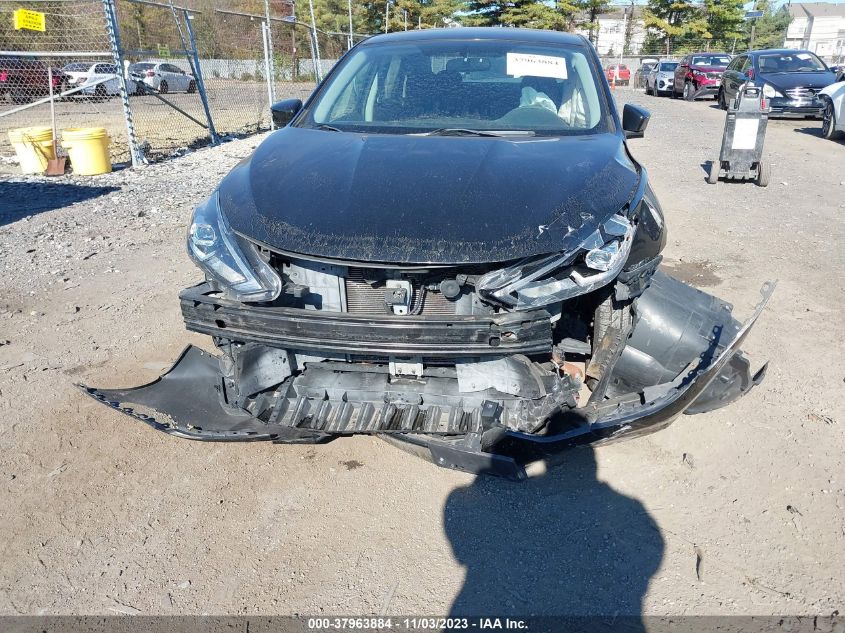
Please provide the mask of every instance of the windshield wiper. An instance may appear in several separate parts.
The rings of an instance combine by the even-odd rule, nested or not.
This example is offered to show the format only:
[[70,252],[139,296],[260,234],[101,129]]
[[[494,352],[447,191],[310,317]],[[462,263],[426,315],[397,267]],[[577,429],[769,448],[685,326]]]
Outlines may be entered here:
[[442,128],[421,134],[424,136],[469,136],[492,137],[503,137],[511,134],[518,135],[534,134],[528,131],[498,132],[460,128]]
[[320,124],[315,127],[315,128],[320,130],[337,132],[341,132],[342,130],[336,127],[330,125],[324,124]]

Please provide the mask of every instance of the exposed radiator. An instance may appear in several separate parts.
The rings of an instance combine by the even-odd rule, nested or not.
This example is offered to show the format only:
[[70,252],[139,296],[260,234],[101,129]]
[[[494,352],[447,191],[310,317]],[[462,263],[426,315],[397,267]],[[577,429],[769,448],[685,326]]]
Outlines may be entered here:
[[[382,283],[373,288],[365,279],[363,268],[350,267],[345,281],[347,312],[353,314],[384,315],[388,313],[385,307],[385,288]],[[411,310],[418,309],[420,314],[427,315],[454,315],[456,310],[456,304],[444,298],[442,294],[438,292],[424,290],[418,280],[411,279],[413,294]]]

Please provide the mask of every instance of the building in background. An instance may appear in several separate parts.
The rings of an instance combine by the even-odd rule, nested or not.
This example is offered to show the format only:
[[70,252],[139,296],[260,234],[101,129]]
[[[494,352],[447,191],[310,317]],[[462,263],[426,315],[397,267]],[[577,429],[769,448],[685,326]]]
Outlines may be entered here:
[[829,61],[842,61],[845,57],[845,4],[837,4],[818,2],[812,3],[791,3],[786,7],[791,17],[791,21],[787,31],[784,46],[788,48],[805,49],[814,52],[821,57]]
[[[645,40],[646,32],[642,16],[642,9],[639,5],[634,7],[620,7],[616,10],[598,15],[596,19],[597,27],[593,34],[594,42],[597,52],[602,56],[619,55],[625,45],[625,55],[639,55]],[[589,39],[590,34],[588,29],[580,29],[576,31]],[[631,14],[633,8],[633,20]]]

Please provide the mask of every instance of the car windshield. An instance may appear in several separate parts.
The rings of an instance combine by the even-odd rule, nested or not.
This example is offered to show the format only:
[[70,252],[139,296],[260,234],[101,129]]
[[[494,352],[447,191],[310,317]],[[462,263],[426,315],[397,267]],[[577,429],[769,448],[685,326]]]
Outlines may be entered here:
[[155,65],[151,63],[136,63],[129,66],[129,71],[132,72],[144,71],[151,70]]
[[417,133],[473,134],[479,132],[507,135],[520,134],[553,135],[598,133],[608,130],[607,106],[599,89],[594,65],[583,48],[576,46],[539,44],[514,41],[487,41],[437,40],[423,42],[362,45],[354,50],[331,75],[297,125],[343,131],[402,134]]
[[815,72],[820,71],[827,71],[826,67],[816,55],[808,52],[784,53],[761,55],[759,59],[759,68],[761,73]]
[[678,67],[678,62],[661,62],[659,68],[660,71],[673,71]]
[[692,57],[691,65],[696,66],[727,66],[731,61],[729,56],[723,55],[698,55]]
[[92,64],[88,63],[78,62],[67,64],[62,70],[65,72],[84,72],[89,70]]

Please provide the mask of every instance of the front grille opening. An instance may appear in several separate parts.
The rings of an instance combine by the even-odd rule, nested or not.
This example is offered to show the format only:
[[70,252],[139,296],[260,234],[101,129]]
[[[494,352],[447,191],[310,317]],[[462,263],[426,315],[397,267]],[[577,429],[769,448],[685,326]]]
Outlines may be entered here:
[[[350,267],[345,282],[347,311],[351,314],[372,315],[383,315],[387,313],[384,300],[386,287],[384,282],[370,283],[365,279],[367,272],[364,268]],[[427,290],[421,280],[413,277],[409,277],[413,291],[411,307],[411,312],[423,315],[456,315],[456,303],[445,298],[440,292],[433,290]]]

